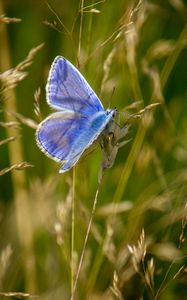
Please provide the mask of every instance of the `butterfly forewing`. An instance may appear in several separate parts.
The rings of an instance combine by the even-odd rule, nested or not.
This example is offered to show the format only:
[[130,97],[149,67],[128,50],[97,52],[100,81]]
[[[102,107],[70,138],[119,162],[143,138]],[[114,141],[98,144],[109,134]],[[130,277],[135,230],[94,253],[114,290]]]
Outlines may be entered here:
[[46,88],[47,96],[47,100],[50,106],[56,109],[61,110],[69,110],[88,114],[92,114],[97,111],[104,110],[102,104],[99,99],[95,93],[81,74],[69,61],[62,57],[58,56],[54,61],[51,68]]

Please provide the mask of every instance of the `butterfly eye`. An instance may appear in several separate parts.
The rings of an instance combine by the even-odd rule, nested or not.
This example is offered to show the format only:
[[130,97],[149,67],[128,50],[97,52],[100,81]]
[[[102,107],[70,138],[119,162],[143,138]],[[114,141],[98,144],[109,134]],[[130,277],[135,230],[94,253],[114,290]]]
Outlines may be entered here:
[[114,113],[113,111],[112,118],[114,119],[116,117],[117,113],[118,113],[116,108],[114,108]]

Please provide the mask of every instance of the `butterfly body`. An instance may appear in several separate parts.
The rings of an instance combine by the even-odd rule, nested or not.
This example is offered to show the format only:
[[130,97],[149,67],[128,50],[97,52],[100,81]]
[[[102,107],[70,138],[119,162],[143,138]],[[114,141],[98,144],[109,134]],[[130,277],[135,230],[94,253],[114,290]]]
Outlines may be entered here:
[[104,110],[102,103],[81,74],[69,61],[62,57],[58,56],[54,61],[51,67],[46,88],[47,98],[48,104],[57,111],[52,114],[39,124],[36,134],[36,141],[41,150],[48,156],[54,160],[61,163],[62,166],[59,172],[62,173],[68,171],[71,167],[75,165],[85,150],[100,136],[107,125],[114,117],[116,110],[112,109]]

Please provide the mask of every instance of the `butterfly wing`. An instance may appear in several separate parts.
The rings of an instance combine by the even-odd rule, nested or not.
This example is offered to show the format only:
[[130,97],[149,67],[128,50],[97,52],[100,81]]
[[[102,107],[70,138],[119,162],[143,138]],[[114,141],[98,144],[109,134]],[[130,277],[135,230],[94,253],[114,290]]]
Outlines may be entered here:
[[70,152],[74,141],[77,137],[84,129],[85,126],[80,115],[70,111],[63,111],[54,113],[40,123],[36,132],[36,137],[37,143],[41,150],[48,156],[58,162],[63,162],[66,158]]
[[104,112],[106,111],[96,113],[94,116],[87,118],[81,114],[69,111],[64,111],[60,112],[57,112],[51,115],[42,122],[39,126],[36,133],[36,137],[37,143],[41,150],[48,156],[54,160],[63,164],[60,170],[60,174],[68,170],[77,162],[84,151],[89,147],[102,131],[111,118],[112,116],[112,110],[110,113]]
[[88,148],[104,129],[107,124],[112,117],[113,111],[105,111],[99,99],[79,71],[68,61],[65,58],[58,56],[54,61],[50,70],[49,76],[46,88],[47,96],[47,101],[50,106],[59,112],[54,113],[40,123],[36,132],[36,137],[37,143],[41,150],[48,156],[58,162],[62,163],[62,166],[60,170],[61,173],[70,169],[78,160],[84,151]]
[[61,56],[57,56],[54,61],[51,67],[49,74],[48,81],[46,86],[47,100],[48,104],[53,108],[59,110],[67,110],[84,113],[91,115],[98,111],[103,110],[102,104],[97,96],[84,78],[78,70],[67,60]]

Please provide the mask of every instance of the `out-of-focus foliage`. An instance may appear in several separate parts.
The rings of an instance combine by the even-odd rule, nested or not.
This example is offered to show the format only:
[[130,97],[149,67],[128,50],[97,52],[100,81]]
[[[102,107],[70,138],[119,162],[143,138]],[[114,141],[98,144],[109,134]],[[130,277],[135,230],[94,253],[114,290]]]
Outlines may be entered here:
[[[36,145],[35,132],[38,123],[51,112],[45,101],[45,86],[50,66],[55,56],[62,55],[77,66],[99,96],[104,106],[116,107],[131,124],[128,137],[132,140],[119,150],[114,166],[105,173],[98,196],[98,202],[75,292],[76,299],[184,299],[187,293],[186,257],[187,187],[187,50],[187,6],[185,1],[179,0],[153,1],[136,1],[84,0],[80,1],[58,0],[42,1],[0,0],[0,238],[0,299],[37,296],[41,299],[70,299],[94,199],[98,184],[98,175],[101,159],[101,151],[100,147],[84,156],[78,164],[74,174],[70,171],[62,175],[58,174],[58,165],[43,155]],[[74,214],[72,214],[72,203],[74,203]]]

